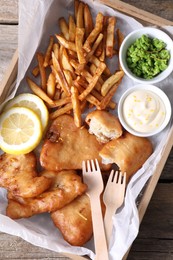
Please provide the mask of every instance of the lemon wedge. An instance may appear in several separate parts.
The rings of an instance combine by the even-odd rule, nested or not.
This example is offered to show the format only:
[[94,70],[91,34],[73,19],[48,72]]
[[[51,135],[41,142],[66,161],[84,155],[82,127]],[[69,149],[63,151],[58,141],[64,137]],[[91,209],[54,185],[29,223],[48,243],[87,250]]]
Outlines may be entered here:
[[9,101],[8,101],[3,110],[5,111],[12,107],[24,107],[28,108],[32,110],[38,115],[41,120],[43,131],[44,131],[48,123],[49,115],[48,110],[42,99],[37,96],[33,94],[27,93],[22,93],[24,94],[20,94]]
[[42,135],[42,125],[40,120],[38,116],[30,109],[23,107],[13,107],[6,111],[1,114],[0,119],[0,146],[3,151],[8,153],[11,154],[23,154],[28,153],[34,149],[39,143],[41,141]]

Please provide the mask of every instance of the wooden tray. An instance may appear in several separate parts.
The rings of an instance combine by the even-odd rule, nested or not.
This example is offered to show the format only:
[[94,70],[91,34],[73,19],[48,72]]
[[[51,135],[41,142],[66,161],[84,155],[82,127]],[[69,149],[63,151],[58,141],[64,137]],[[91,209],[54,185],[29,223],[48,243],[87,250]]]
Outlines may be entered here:
[[[148,183],[144,193],[138,206],[139,217],[140,223],[141,223],[156,186],[161,174],[167,159],[171,150],[173,143],[173,126],[172,126],[168,136],[167,135],[167,140],[165,140],[166,145],[162,153],[162,159],[157,165],[155,170]],[[99,2],[113,8],[114,9],[133,17],[138,19],[145,23],[154,25],[156,26],[173,25],[173,22],[152,14],[148,12],[142,10],[118,0],[99,0]],[[6,99],[8,91],[12,83],[16,80],[18,67],[18,51],[16,50],[9,66],[6,73],[0,86],[0,104]],[[67,253],[60,253],[63,255],[72,259],[77,260],[85,260],[89,258],[87,258]],[[126,254],[123,259],[125,260],[127,258],[130,248]]]

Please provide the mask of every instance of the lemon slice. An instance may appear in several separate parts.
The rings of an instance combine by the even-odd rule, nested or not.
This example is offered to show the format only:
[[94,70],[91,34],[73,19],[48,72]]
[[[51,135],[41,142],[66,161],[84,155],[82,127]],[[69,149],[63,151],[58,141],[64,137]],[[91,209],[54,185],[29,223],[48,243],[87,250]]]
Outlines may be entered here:
[[48,123],[49,114],[46,106],[42,100],[42,99],[37,96],[33,94],[27,93],[23,93],[8,101],[4,108],[4,112],[5,111],[12,107],[25,107],[31,109],[38,115],[41,120],[43,130],[43,132],[46,127]]
[[3,151],[8,153],[11,154],[23,154],[28,153],[34,149],[39,143],[41,141],[42,135],[42,127],[41,122],[38,116],[31,110],[27,108],[23,107],[13,107],[6,111],[1,114],[0,119],[0,146]]

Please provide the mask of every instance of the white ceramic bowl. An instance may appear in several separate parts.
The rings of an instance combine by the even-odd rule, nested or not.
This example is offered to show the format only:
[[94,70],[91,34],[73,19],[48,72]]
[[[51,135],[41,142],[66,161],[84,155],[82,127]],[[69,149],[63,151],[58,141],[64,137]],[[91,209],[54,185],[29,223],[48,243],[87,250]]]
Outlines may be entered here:
[[[130,88],[124,92],[124,93],[121,97],[118,104],[118,116],[121,123],[124,128],[129,132],[134,135],[144,137],[151,136],[157,134],[163,130],[167,125],[170,120],[171,116],[171,104],[167,96],[161,89],[157,87],[152,85],[142,84],[138,84],[131,88]],[[132,127],[132,125],[127,122],[127,112],[124,112],[125,103],[125,99],[127,102],[127,96],[128,98],[130,94],[133,93],[138,90],[142,90],[153,93],[153,95],[163,102],[160,103],[164,104],[165,110],[165,116],[163,121],[161,125],[151,130],[153,131],[146,131],[136,130],[136,127]],[[143,125],[142,127],[145,127],[145,121]],[[137,102],[140,102],[140,100],[137,100]]]
[[[149,27],[144,27],[146,28],[139,29],[132,32],[125,38],[120,48],[119,55],[119,57],[120,63],[126,75],[130,78],[139,83],[143,83],[152,84],[159,82],[166,78],[173,70],[173,42],[171,38],[164,32],[161,30],[155,28]],[[128,67],[126,61],[126,57],[127,49],[128,49],[130,45],[134,43],[136,39],[140,38],[144,34],[151,38],[156,38],[165,42],[166,44],[166,49],[170,51],[170,58],[168,66],[165,70],[153,78],[151,79],[145,79],[138,77],[134,74],[131,71]]]

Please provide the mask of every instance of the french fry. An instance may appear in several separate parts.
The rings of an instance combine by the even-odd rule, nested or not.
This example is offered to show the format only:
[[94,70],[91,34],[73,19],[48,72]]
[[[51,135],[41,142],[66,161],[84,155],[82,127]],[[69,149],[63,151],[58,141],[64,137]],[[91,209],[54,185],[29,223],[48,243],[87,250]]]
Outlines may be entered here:
[[67,82],[62,69],[60,64],[58,60],[55,56],[53,52],[52,51],[52,56],[53,66],[51,66],[53,72],[57,80],[61,86],[61,87],[64,91],[67,96],[70,96],[70,88]]
[[30,88],[33,92],[35,94],[38,96],[47,103],[51,106],[52,105],[54,105],[54,103],[52,99],[42,90],[39,86],[28,77],[26,79],[28,84]]
[[101,53],[102,55],[103,47],[103,39],[99,44],[95,52],[95,56],[98,57],[100,57]]
[[44,67],[46,67],[50,64],[51,54],[53,47],[54,42],[54,38],[55,37],[51,36],[50,35],[49,44],[46,51],[44,61],[44,65],[43,63]]
[[86,4],[85,3],[84,12],[84,23],[85,33],[85,37],[87,38],[93,29],[93,21],[91,13],[88,5]]
[[[36,76],[40,73],[42,89],[31,80],[28,77],[27,81],[32,91],[44,100],[47,104],[51,112],[50,117],[52,120],[59,116],[73,111],[74,121],[78,128],[82,126],[82,118],[81,114],[87,106],[91,107],[95,107],[98,109],[115,109],[116,103],[111,100],[124,74],[124,71],[118,71],[112,75],[109,69],[104,61],[106,57],[111,57],[119,51],[114,49],[115,38],[114,37],[114,32],[116,21],[115,17],[104,16],[101,12],[97,14],[95,23],[94,25],[89,5],[78,0],[74,0],[75,17],[69,14],[68,23],[63,16],[59,20],[60,34],[55,34],[58,41],[56,44],[54,41],[54,37],[50,36],[48,46],[44,55],[39,53],[37,55],[38,65],[33,69],[32,73]],[[122,41],[123,37],[122,33],[118,28],[117,33],[118,48]],[[47,80],[46,74],[51,68],[51,70]],[[46,81],[46,86],[44,85]]]
[[53,51],[56,58],[59,59],[59,55],[60,49],[59,51],[60,48],[58,43],[54,43],[53,47]]
[[101,33],[100,33],[97,38],[92,47],[91,51],[88,53],[87,52],[86,58],[87,63],[95,52],[101,42],[103,38],[103,34]]
[[64,72],[64,74],[69,86],[71,87],[73,84],[73,78],[71,72],[68,70],[63,70]]
[[96,23],[94,28],[89,35],[86,40],[83,47],[86,52],[90,52],[92,47],[91,46],[99,34],[102,30],[103,23],[103,19],[104,17],[102,13],[98,13],[96,17]]
[[69,41],[74,42],[75,42],[76,27],[76,26],[73,16],[70,15],[69,18]]
[[103,27],[102,31],[103,35],[102,48],[102,52],[99,58],[100,61],[104,61],[105,60],[106,52],[106,45],[107,31],[107,24],[108,16],[104,16],[103,23]]
[[85,31],[84,28],[81,28],[77,27],[76,30],[76,38],[75,36],[76,49],[79,63],[81,64],[85,64],[86,62],[86,60],[84,56],[84,52],[82,46],[83,48],[83,43]]
[[76,22],[77,20],[77,16],[79,4],[80,3],[79,0],[74,0],[74,12]]
[[81,114],[80,102],[79,100],[78,89],[74,86],[72,86],[71,89],[71,99],[73,107],[74,120],[75,124],[77,127],[81,127],[82,123]]
[[75,52],[76,52],[76,46],[74,42],[71,42],[67,40],[63,37],[61,35],[55,34],[56,37],[61,45],[62,45],[66,48]]
[[79,3],[77,11],[76,23],[76,27],[80,28],[84,28],[84,3],[80,2]]
[[[88,83],[86,81],[84,77],[78,76],[76,80],[77,83],[86,89],[88,87]],[[103,97],[97,90],[95,87],[91,92],[91,95],[95,97],[98,101],[102,101]],[[108,105],[106,106],[112,109],[114,109],[116,106],[115,102],[111,101],[110,101]]]
[[61,108],[54,111],[55,112],[50,113],[50,119],[52,120],[56,118],[61,115],[68,113],[69,111],[73,109],[72,103],[69,103],[67,104]]
[[124,35],[123,34],[118,27],[117,32],[118,44],[118,48],[119,50],[124,39]]
[[[98,67],[100,63],[100,60],[96,57],[94,55],[90,57],[89,61],[94,64],[95,64],[96,67]],[[110,76],[111,74],[111,73],[108,67],[106,65],[106,67],[103,73],[107,76]]]
[[46,91],[47,82],[46,79],[46,73],[45,68],[43,64],[44,64],[44,57],[42,53],[37,53],[37,57],[39,69],[41,78],[41,86],[44,91]]
[[79,100],[84,101],[82,100],[87,100],[90,104],[95,105],[97,107],[99,107],[100,103],[97,98],[96,99],[93,95],[89,94],[86,96],[86,99],[81,100],[80,97],[84,91],[85,90],[78,82],[74,81],[74,84],[78,89],[81,94],[79,96]]
[[54,74],[51,72],[49,75],[47,83],[47,95],[52,99],[53,99],[55,94],[56,82]]
[[59,107],[65,105],[69,103],[71,103],[71,97],[64,97],[57,100],[54,100],[54,104],[49,107],[53,108]]
[[115,83],[116,83],[124,76],[124,72],[120,70],[120,71],[115,72],[115,74],[111,75],[104,83],[102,86],[101,91],[102,96],[106,96],[106,95]]
[[67,23],[66,22],[65,18],[64,17],[60,17],[62,18],[59,18],[59,26],[61,31],[63,35],[66,40],[69,40],[69,28]]
[[108,20],[107,30],[106,45],[106,56],[112,58],[113,56],[114,40],[115,36],[114,38],[114,33],[116,21],[116,18],[114,17],[109,17]]
[[[120,30],[121,29],[117,29],[117,33],[118,43],[118,48],[119,50],[124,39],[124,35],[123,34]],[[119,69],[122,70],[122,68],[120,62],[119,63]]]
[[101,110],[105,109],[111,100],[115,93],[121,81],[121,79],[119,82],[115,83],[106,95],[102,100],[100,103],[100,105],[98,107],[99,110]]
[[57,84],[56,87],[54,97],[54,102],[57,100],[59,100],[61,95],[61,89],[59,88],[61,88],[59,84]]
[[[92,76],[95,74],[97,67],[93,64],[91,64],[90,67],[90,69]],[[98,80],[101,85],[103,85],[104,81],[101,76],[100,76]]]
[[79,100],[83,100],[92,90],[95,86],[98,81],[98,80],[100,76],[103,72],[106,66],[105,63],[100,62],[100,66],[97,68],[96,72],[88,86],[87,89],[85,89],[82,93],[79,98],[81,99]]
[[73,67],[75,70],[76,75],[80,75],[82,70],[84,69],[85,65],[86,64],[79,64],[75,59],[71,59],[70,62],[70,63]]
[[[101,102],[103,100],[103,96],[95,89],[94,88],[91,92],[91,94]],[[116,103],[110,100],[111,101],[107,104],[106,108],[107,107],[111,109],[115,109],[116,105]]]
[[32,71],[33,76],[36,77],[39,75],[40,71],[39,70],[39,66],[35,66],[33,70]]
[[70,63],[70,60],[66,49],[63,47],[61,51],[61,56],[60,54],[62,67],[64,70],[69,70],[71,73],[74,79],[76,78],[73,67],[72,66]]

